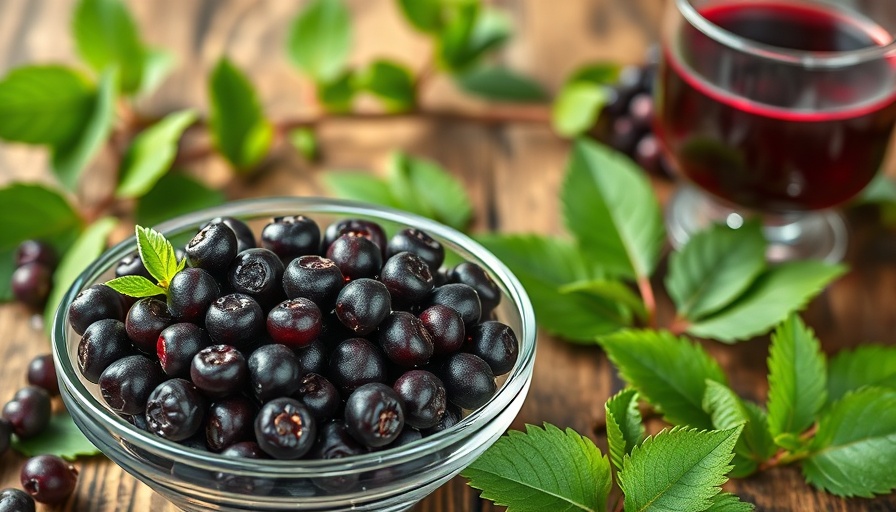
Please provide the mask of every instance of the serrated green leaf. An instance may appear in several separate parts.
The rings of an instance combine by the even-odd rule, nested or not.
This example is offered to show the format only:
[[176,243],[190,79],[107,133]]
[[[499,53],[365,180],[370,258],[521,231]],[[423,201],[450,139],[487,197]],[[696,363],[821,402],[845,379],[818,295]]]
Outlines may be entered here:
[[49,240],[70,232],[80,230],[83,223],[66,198],[56,191],[42,185],[18,183],[14,183],[0,189],[0,222],[3,227],[0,231],[0,250],[14,250],[20,242],[31,238]]
[[744,477],[754,472],[758,468],[758,464],[765,461],[775,453],[776,449],[774,442],[768,432],[768,425],[765,413],[754,404],[744,401],[728,387],[715,381],[707,381],[703,402],[703,409],[711,415],[713,427],[717,429],[723,429],[732,428],[738,425],[743,425],[743,431],[735,446],[734,469],[731,476]]
[[638,405],[638,393],[633,389],[626,389],[613,396],[605,403],[606,425],[609,456],[611,461],[617,470],[621,470],[624,456],[631,453],[635,446],[639,445],[644,437],[645,431]]
[[870,498],[877,494],[887,494],[896,489],[896,471],[892,470],[896,462],[896,390],[869,387],[846,395],[821,417],[817,433],[813,441],[814,453],[802,463],[803,473],[810,484],[838,496],[858,496]]
[[68,412],[62,410],[52,416],[48,425],[39,435],[25,440],[13,438],[12,447],[24,456],[29,457],[46,454],[59,456],[71,461],[79,457],[97,455],[101,453],[83,434],[72,420]]
[[351,48],[352,39],[350,13],[341,0],[312,0],[303,8],[294,21],[290,29],[287,49],[291,59],[298,68],[318,82],[329,82],[338,77],[345,68]]
[[670,254],[669,269],[665,282],[667,288],[676,305],[678,317],[689,319],[699,319],[728,305],[744,292],[766,267],[765,254],[766,242],[759,223],[751,222],[735,230],[723,225],[716,225],[693,236],[681,250]]
[[141,96],[149,95],[157,89],[169,74],[174,66],[176,60],[174,54],[168,51],[161,49],[146,49],[140,86],[137,94]]
[[128,149],[121,164],[120,179],[116,192],[117,197],[132,198],[141,196],[148,192],[164,174],[168,172],[176,156],[179,140],[185,129],[196,120],[196,113],[192,110],[185,110],[170,114],[154,125],[146,129],[135,138]]
[[565,431],[546,423],[544,429],[530,425],[526,425],[526,433],[511,430],[461,473],[470,480],[469,485],[482,491],[481,497],[507,507],[508,512],[572,512],[576,511],[605,512],[612,479],[609,463],[592,441],[569,429]]
[[727,493],[722,493],[713,497],[711,506],[703,512],[750,512],[756,508],[753,504],[741,501],[739,497],[733,494]]
[[414,157],[397,151],[390,160],[389,169],[389,183],[391,194],[401,208],[427,216],[457,229],[464,229],[469,223],[473,214],[472,204],[462,184],[442,167],[433,161]]
[[611,301],[615,301],[635,313],[639,318],[644,319],[647,317],[647,311],[642,299],[626,284],[618,281],[603,279],[596,280],[577,281],[560,287],[559,291],[563,293],[582,292],[596,295]]
[[726,377],[717,362],[700,346],[683,337],[677,337],[665,331],[637,330],[627,330],[600,337],[598,341],[625,381],[634,388],[663,415],[667,422],[701,428],[712,428],[711,416],[704,411],[702,406],[707,380],[726,383]]
[[557,96],[554,101],[552,109],[552,125],[554,130],[562,136],[567,137],[575,137],[588,131],[596,122],[601,111],[609,99],[607,91],[604,87],[585,82],[575,82],[564,87]]
[[400,209],[400,205],[396,202],[391,194],[389,186],[384,180],[368,172],[331,171],[322,175],[323,184],[334,195],[341,198],[384,205]]
[[221,58],[212,72],[209,82],[209,92],[211,107],[210,125],[213,142],[218,151],[238,170],[245,170],[254,166],[268,154],[273,138],[273,129],[270,123],[265,117],[254,88],[245,75],[226,58]]
[[416,103],[416,91],[414,85],[414,80],[411,70],[399,63],[389,60],[381,59],[373,62],[355,77],[357,89],[367,91],[379,99],[385,109],[390,112],[400,112],[412,109]]
[[799,434],[812,425],[816,416],[826,402],[826,361],[819,342],[812,331],[802,321],[798,315],[792,315],[780,325],[772,335],[768,361],[769,374],[768,409],[769,430],[773,437],[786,433]]
[[135,229],[139,255],[147,270],[158,282],[161,287],[166,288],[172,277],[177,273],[178,265],[176,254],[172,245],[162,234],[150,228],[146,228],[138,225]]
[[490,52],[502,46],[511,36],[512,23],[506,15],[494,9],[483,9],[478,2],[459,2],[453,5],[446,17],[444,26],[438,35],[437,54],[442,65],[452,72],[462,72],[471,68]]
[[311,128],[298,128],[290,131],[287,135],[287,139],[294,148],[308,161],[313,161],[317,159],[318,155],[318,142],[316,134]]
[[420,31],[426,33],[437,33],[441,28],[443,23],[442,16],[443,0],[398,0],[397,3],[406,20],[415,28]]
[[660,207],[648,180],[635,164],[622,154],[591,141],[579,140],[575,144],[561,191],[564,219],[568,228],[577,238],[582,248],[611,273],[629,277],[645,277],[650,275],[656,266],[665,237]]
[[701,512],[713,505],[712,499],[721,492],[721,487],[727,480],[726,474],[730,471],[734,445],[741,431],[741,427],[718,431],[702,431],[694,429],[676,427],[671,430],[664,430],[655,436],[649,437],[628,456],[624,459],[622,471],[618,475],[618,482],[625,495],[625,511],[630,512],[665,510],[683,512]]
[[113,66],[119,68],[121,75],[120,84],[122,91],[130,93],[137,91],[143,82],[144,63],[146,59],[146,51],[140,40],[135,22],[124,4],[118,0],[80,0],[76,6],[73,16],[73,32],[78,52],[82,58],[98,72],[102,72]]
[[94,88],[80,72],[58,65],[19,67],[9,72],[0,83],[0,138],[10,141],[57,146],[66,144],[75,139],[89,117],[93,106]]
[[805,449],[806,443],[799,435],[791,433],[785,433],[777,435],[773,439],[774,443],[784,449],[793,452],[799,451]]
[[548,95],[542,86],[533,79],[507,68],[499,67],[479,67],[453,77],[460,88],[467,92],[486,99],[499,102],[532,103],[544,101]]
[[872,386],[896,389],[896,347],[868,345],[859,347],[851,351],[841,351],[831,359],[828,368],[827,386],[829,403],[838,400],[848,392],[853,391],[865,386]]
[[579,82],[589,83],[597,85],[611,85],[617,83],[621,69],[620,63],[614,62],[594,62],[582,66],[576,69],[569,77],[565,83],[568,84]]
[[106,282],[105,285],[124,295],[137,298],[150,297],[166,294],[166,290],[160,287],[148,279],[142,276],[122,276]]
[[52,168],[54,173],[63,185],[70,190],[74,190],[83,170],[107,140],[112,130],[115,120],[115,107],[118,94],[118,72],[116,67],[104,72],[100,78],[99,86],[93,99],[92,109],[80,131],[76,137],[64,144],[55,145],[52,152]]
[[349,112],[352,108],[354,99],[357,92],[355,75],[353,71],[349,70],[330,81],[317,83],[317,93],[318,99],[323,106],[328,112],[339,113]]
[[195,211],[223,204],[227,197],[219,190],[213,189],[198,181],[181,173],[173,172],[162,176],[150,191],[140,198],[135,213],[135,217],[138,224],[146,226],[152,226],[172,218]]
[[728,343],[747,339],[766,332],[806,304],[828,284],[846,271],[844,266],[809,260],[785,263],[768,269],[760,275],[752,285],[731,305],[688,327],[687,332],[696,336],[714,339]]

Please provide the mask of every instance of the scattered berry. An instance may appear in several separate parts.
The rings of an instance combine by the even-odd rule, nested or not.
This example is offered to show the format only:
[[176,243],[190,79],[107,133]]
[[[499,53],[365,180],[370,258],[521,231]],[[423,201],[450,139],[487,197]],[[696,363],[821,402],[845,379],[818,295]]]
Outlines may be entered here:
[[77,483],[78,471],[70,464],[59,457],[52,455],[39,455],[26,461],[21,470],[20,479],[22,487],[36,501],[47,504],[57,504],[66,500],[73,492]]
[[58,261],[56,251],[52,246],[45,242],[38,240],[25,240],[18,245],[15,256],[15,266],[18,267],[33,263],[39,263],[51,269],[56,268]]
[[0,458],[8,450],[11,442],[11,436],[13,432],[13,428],[11,423],[7,420],[1,417],[0,418]]
[[18,301],[34,309],[39,309],[43,307],[46,302],[50,292],[52,283],[52,270],[44,264],[37,262],[32,262],[19,267],[13,272],[11,285],[13,294]]
[[0,512],[35,512],[35,503],[33,498],[28,494],[22,490],[11,488],[0,490]]
[[13,431],[19,438],[27,439],[42,433],[49,423],[52,414],[51,397],[44,389],[34,386],[28,386],[17,391],[12,400],[6,403],[2,410],[2,418],[8,421]]
[[52,355],[46,354],[35,357],[29,364],[27,372],[27,379],[30,384],[41,388],[47,391],[51,396],[55,396],[59,395],[59,388],[56,371],[53,360]]

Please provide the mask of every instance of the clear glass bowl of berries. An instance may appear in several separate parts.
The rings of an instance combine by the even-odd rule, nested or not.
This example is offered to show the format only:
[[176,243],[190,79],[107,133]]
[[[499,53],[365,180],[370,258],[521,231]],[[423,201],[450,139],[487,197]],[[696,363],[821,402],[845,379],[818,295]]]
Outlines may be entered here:
[[321,198],[274,198],[239,202],[182,216],[150,230],[138,228],[139,245],[134,237],[108,250],[77,279],[55,315],[52,337],[62,397],[76,424],[105,455],[183,510],[399,511],[409,509],[472,462],[505,431],[519,412],[532,379],[536,332],[532,306],[519,282],[499,260],[469,237],[430,220],[387,208]]

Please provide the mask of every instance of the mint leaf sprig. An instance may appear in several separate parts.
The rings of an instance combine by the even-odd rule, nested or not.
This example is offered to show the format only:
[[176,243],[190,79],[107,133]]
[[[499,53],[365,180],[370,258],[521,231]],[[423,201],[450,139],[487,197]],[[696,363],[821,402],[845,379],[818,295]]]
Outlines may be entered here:
[[187,259],[183,258],[179,263],[172,244],[160,233],[150,228],[146,228],[138,225],[135,229],[139,256],[150,275],[158,281],[155,283],[143,276],[125,276],[112,279],[104,284],[121,293],[133,297],[149,297],[159,295],[167,295],[169,285],[174,276],[185,267]]

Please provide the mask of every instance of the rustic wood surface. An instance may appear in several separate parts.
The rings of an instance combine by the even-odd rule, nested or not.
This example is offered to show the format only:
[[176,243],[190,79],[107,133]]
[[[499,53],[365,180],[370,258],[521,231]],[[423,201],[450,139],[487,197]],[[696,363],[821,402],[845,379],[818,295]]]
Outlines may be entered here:
[[[459,177],[469,189],[477,209],[475,229],[556,234],[562,230],[556,197],[568,147],[543,126],[492,126],[407,118],[384,121],[332,121],[321,126],[323,164],[310,166],[282,146],[260,176],[248,182],[231,183],[222,161],[211,160],[192,167],[205,181],[225,188],[231,197],[294,194],[323,194],[316,178],[321,168],[382,168],[389,151],[399,148],[438,160]],[[274,119],[301,113],[308,88],[289,65],[283,49],[286,27],[300,3],[271,0],[157,0],[150,2],[129,2],[149,42],[176,51],[180,65],[156,95],[138,105],[143,112],[159,113],[187,106],[206,107],[204,78],[219,54],[228,53],[257,83],[265,108]],[[636,63],[656,38],[662,2],[658,0],[504,0],[496,3],[512,14],[518,34],[499,59],[534,76],[554,91],[571,69],[586,60],[605,59]],[[829,352],[866,341],[896,343],[896,234],[880,226],[871,210],[850,213],[853,236],[848,261],[854,269],[812,304],[806,316]],[[571,345],[541,334],[531,394],[513,427],[548,422],[590,435],[604,448],[606,442],[594,428],[603,420],[603,401],[623,385],[599,349]],[[31,62],[76,62],[69,32],[71,0],[0,0],[0,71]],[[795,468],[779,468],[750,479],[730,483],[727,488],[766,511],[896,511],[896,496],[874,500],[842,500],[808,488]],[[135,511],[172,512],[176,509],[109,461],[97,458],[79,463],[81,474],[75,495],[60,510],[84,512]],[[356,28],[354,62],[362,63],[375,56],[389,56],[423,67],[429,44],[407,27],[389,0],[349,0]],[[25,381],[24,368],[33,355],[48,352],[47,341],[20,305],[0,305],[0,401],[8,399]],[[760,401],[766,394],[767,341],[762,339],[732,347],[706,344],[729,372],[733,388]],[[45,153],[18,145],[0,145],[0,184],[15,180],[50,180]],[[429,512],[491,511],[499,508],[481,500],[461,479],[456,479],[422,502],[415,510]],[[426,105],[475,110],[487,107],[458,95],[447,80],[437,79],[423,97]],[[78,196],[88,202],[102,196],[111,184],[101,158]],[[17,486],[22,457],[11,453],[0,459],[0,487]],[[662,197],[668,196],[669,185],[656,184]]]

